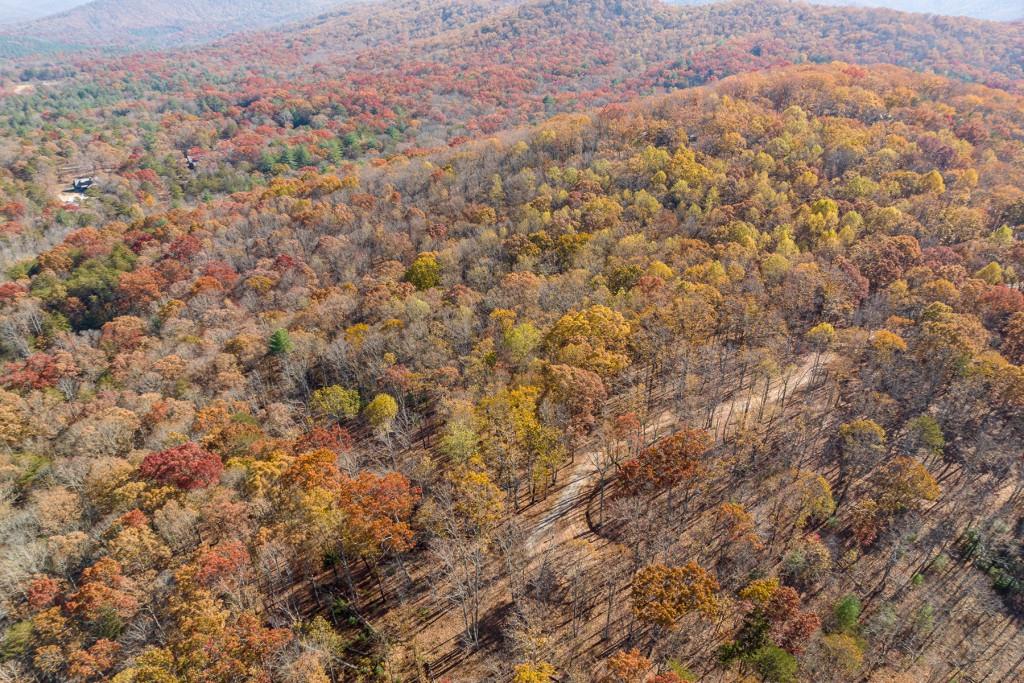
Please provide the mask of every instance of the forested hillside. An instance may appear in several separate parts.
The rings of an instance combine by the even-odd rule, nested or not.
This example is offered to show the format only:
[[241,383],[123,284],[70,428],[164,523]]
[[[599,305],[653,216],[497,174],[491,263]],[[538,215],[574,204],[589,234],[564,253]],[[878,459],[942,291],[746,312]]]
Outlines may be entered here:
[[[973,17],[979,19],[1002,21],[1016,21],[1024,19],[1024,6],[1017,0],[804,0],[813,4],[846,7],[886,8],[903,12],[914,12],[957,17]],[[674,4],[693,5],[711,4],[721,0],[668,0]]]
[[404,0],[375,13],[360,5],[295,27],[201,49],[9,66],[0,119],[0,223],[6,260],[0,314],[0,680],[138,683],[409,681],[807,682],[1019,680],[1024,666],[1024,241],[1024,109],[1021,26],[765,3],[686,9],[645,2],[438,3]]
[[[1007,538],[1019,500],[1021,374],[1016,340],[1024,298],[1011,284],[1022,265],[1013,230],[1022,220],[1020,99],[899,72],[837,66],[744,77],[707,91],[555,120],[536,130],[468,147],[445,159],[396,159],[376,170],[338,177],[311,172],[198,208],[77,230],[8,285],[5,340],[12,355],[4,393],[15,523],[3,575],[15,622],[4,640],[13,660],[29,666],[113,668],[133,655],[190,680],[216,660],[225,681],[254,666],[321,667],[352,653],[303,649],[328,623],[293,626],[290,615],[326,612],[347,628],[333,638],[398,670],[445,655],[461,612],[485,662],[591,673],[589,659],[609,645],[640,647],[639,660],[713,667],[718,647],[732,667],[800,666],[841,678],[870,667],[913,666],[916,653],[952,660],[962,628],[959,604],[992,603],[987,626],[1016,617],[1020,586]],[[602,500],[582,499],[593,540],[560,544],[530,564],[536,508],[559,500],[559,477],[584,476],[593,468],[608,478]],[[794,615],[746,644],[755,617],[789,590]],[[638,577],[701,585],[699,602],[639,592]],[[418,622],[416,611],[431,589],[454,610],[438,628]],[[774,385],[796,382],[791,366],[812,375],[796,402],[763,400]],[[993,592],[971,563],[1001,563]],[[369,614],[400,613],[384,638]],[[326,580],[335,590],[333,613],[317,588]],[[844,616],[854,602],[871,608],[859,618]],[[218,650],[198,658],[195,638]],[[151,645],[158,623],[167,647]],[[739,395],[726,415],[713,409]],[[676,423],[685,431],[655,440]]]
[[305,19],[324,11],[344,5],[346,0],[177,0],[173,2],[153,2],[145,0],[93,0],[70,9],[7,28],[0,28],[0,56],[24,56],[36,51],[56,52],[94,48],[141,48],[170,47],[209,42],[224,36],[243,31],[266,28],[290,21]]
[[[310,166],[320,168],[399,153],[413,156],[545,118],[561,111],[575,111],[708,82],[738,72],[772,68],[801,61],[895,62],[1019,92],[1024,72],[1024,26],[750,1],[697,9],[672,7],[648,0],[544,0],[524,4],[450,0],[443,5],[423,0],[399,0],[386,6],[360,5],[297,29],[264,34],[194,51],[136,54],[116,59],[76,58],[55,63],[14,64],[3,73],[6,96],[0,103],[4,165],[13,171],[0,192],[20,209],[0,229],[10,237],[7,260],[36,251],[39,241],[62,235],[69,224],[87,224],[92,212],[65,213],[57,192],[77,175],[102,173],[105,200],[91,204],[93,212],[108,204],[105,216],[121,218],[154,202],[182,205],[221,193],[252,189],[272,177]],[[186,153],[198,162],[190,170],[184,161]]]
[[819,4],[881,7],[910,12],[920,12],[953,16],[967,16],[984,19],[1007,21],[1015,21],[1024,19],[1024,6],[1016,0],[813,0]]
[[0,24],[13,23],[27,21],[63,11],[80,4],[84,4],[84,0],[41,0],[29,4],[21,0],[0,0]]

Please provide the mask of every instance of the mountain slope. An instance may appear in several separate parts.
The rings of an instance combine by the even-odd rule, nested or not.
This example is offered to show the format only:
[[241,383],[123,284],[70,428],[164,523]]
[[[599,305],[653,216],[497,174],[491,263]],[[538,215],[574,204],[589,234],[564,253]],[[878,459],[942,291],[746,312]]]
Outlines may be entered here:
[[910,12],[919,12],[952,16],[965,16],[983,19],[1002,21],[1011,21],[1024,19],[1024,4],[1018,0],[814,0],[815,4],[845,6],[881,7]]
[[[139,127],[155,127],[160,149],[203,148],[208,166],[272,168],[288,148],[305,150],[314,161],[341,157],[355,160],[432,148],[542,120],[553,114],[626,101],[636,96],[691,87],[736,74],[794,64],[838,61],[871,65],[889,63],[1018,92],[1024,83],[1024,25],[856,8],[836,8],[767,0],[685,7],[652,0],[442,0],[393,0],[377,3],[356,3],[292,26],[227,38],[214,44],[70,62],[67,68],[74,79],[46,87],[55,99],[34,102],[40,125],[51,110],[90,105],[77,94],[83,84],[97,88]],[[334,137],[342,149],[329,152],[309,143],[308,135]],[[183,104],[203,121],[167,119],[163,111],[180,112]],[[26,92],[24,72],[14,72],[9,92]],[[183,191],[190,196],[203,190],[202,184],[189,182]],[[15,106],[7,119],[21,121],[25,114]]]
[[[429,60],[452,65],[495,61],[517,68],[536,67],[541,75],[557,69],[552,64],[576,61],[592,80],[613,60],[620,70],[614,77],[639,77],[637,64],[669,70],[687,66],[700,71],[707,56],[713,55],[712,77],[750,68],[774,59],[788,62],[841,60],[864,63],[891,63],[920,70],[931,70],[969,80],[1024,79],[1024,30],[1018,26],[976,20],[847,7],[826,7],[774,0],[745,0],[701,6],[682,6],[654,0],[549,0],[491,3],[462,0],[440,4],[410,0],[370,5],[370,18],[358,24],[356,11],[328,14],[314,24],[265,32],[256,39],[229,40],[218,49],[257,63],[284,57],[306,62],[334,61],[347,70],[373,68]],[[354,63],[345,60],[374,30],[391,45],[389,51],[367,53]],[[731,52],[738,52],[731,62],[722,58]]]
[[[883,8],[906,12],[913,12],[947,16],[964,17],[998,21],[1011,21],[1024,19],[1024,4],[1018,0],[805,0],[812,4],[829,6]],[[674,4],[683,5],[697,5],[720,4],[724,0],[668,0]]]
[[76,6],[84,4],[85,0],[40,0],[29,3],[24,0],[0,0],[0,24],[4,24],[30,21],[68,10]]
[[[888,66],[872,68],[800,65],[576,116],[436,155],[360,169],[272,168],[261,185],[183,209],[118,207],[96,195],[87,202],[118,217],[86,223],[0,288],[0,359],[5,362],[0,480],[12,491],[0,535],[0,619],[8,668],[38,679],[73,680],[95,660],[109,681],[328,681],[335,661],[388,672],[391,680],[605,681],[613,664],[706,671],[705,680],[733,681],[768,651],[796,681],[1014,680],[1024,646],[1018,529],[1024,432],[1024,370],[994,351],[1024,362],[1024,297],[999,283],[1024,271],[1024,245],[1013,237],[1024,216],[1024,98]],[[130,201],[151,189],[156,171],[147,164],[120,193]],[[705,609],[689,609],[682,599],[690,575],[698,577]],[[853,605],[849,636],[829,619]],[[767,628],[757,595],[783,628]],[[307,656],[326,641],[333,659]]]
[[265,28],[281,23],[303,19],[344,4],[344,0],[179,0],[172,3],[150,2],[146,0],[94,0],[87,4],[7,30],[6,43],[16,46],[30,40],[77,47],[165,47],[206,42],[240,31]]
[[[870,64],[891,63],[1015,90],[1024,78],[1024,28],[1018,25],[854,8],[832,8],[782,2],[737,2],[699,7],[682,7],[651,0],[548,0],[512,4],[488,17],[486,3],[461,1],[435,5],[414,0],[377,5],[367,17],[366,7],[321,18],[310,24],[233,40],[183,56],[169,55],[163,69],[170,71],[219,69],[287,70],[294,87],[312,98],[332,88],[368,87],[392,109],[402,109],[419,119],[468,122],[470,131],[493,132],[509,124],[525,123],[554,110],[605,103],[639,94],[696,85],[736,73],[792,63],[842,61]],[[388,44],[388,50],[374,49],[377,42]]]

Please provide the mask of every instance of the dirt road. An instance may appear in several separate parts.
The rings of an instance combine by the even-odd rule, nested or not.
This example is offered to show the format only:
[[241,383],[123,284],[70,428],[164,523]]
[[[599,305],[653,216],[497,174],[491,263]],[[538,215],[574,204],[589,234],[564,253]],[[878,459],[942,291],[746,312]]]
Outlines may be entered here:
[[[573,514],[573,510],[584,506],[592,484],[597,484],[598,473],[592,464],[593,453],[588,452],[578,456],[575,464],[567,474],[569,480],[558,493],[551,508],[543,514],[528,538],[527,546],[532,555],[537,555],[581,530],[578,526],[585,523],[582,514]],[[722,440],[741,418],[746,407],[748,423],[760,413],[765,420],[784,398],[788,399],[806,387],[813,377],[816,360],[819,368],[827,363],[828,357],[817,358],[816,354],[809,354],[785,377],[780,378],[770,386],[767,395],[755,391],[753,396],[748,392],[739,392],[730,400],[724,401],[717,406],[712,414],[711,429],[717,440]],[[664,410],[646,427],[645,442],[653,441],[668,433],[680,420],[672,410]]]

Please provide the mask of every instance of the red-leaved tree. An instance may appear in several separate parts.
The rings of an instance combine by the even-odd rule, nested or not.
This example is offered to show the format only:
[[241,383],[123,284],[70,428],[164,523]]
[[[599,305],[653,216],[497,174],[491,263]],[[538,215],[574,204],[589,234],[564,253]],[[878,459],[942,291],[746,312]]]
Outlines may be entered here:
[[210,486],[218,480],[224,466],[219,457],[202,448],[194,442],[189,442],[180,446],[146,456],[140,467],[140,472],[143,477],[165,484],[173,485],[184,490],[193,490]]

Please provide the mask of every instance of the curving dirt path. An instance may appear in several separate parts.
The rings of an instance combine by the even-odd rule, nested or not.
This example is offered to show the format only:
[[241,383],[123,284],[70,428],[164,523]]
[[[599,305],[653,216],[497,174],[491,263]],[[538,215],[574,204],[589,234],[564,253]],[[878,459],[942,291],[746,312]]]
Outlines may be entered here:
[[[599,476],[591,461],[592,451],[578,453],[573,464],[561,472],[558,487],[545,499],[521,511],[520,518],[529,531],[524,546],[529,575],[534,573],[542,562],[562,559],[575,540],[596,545],[588,555],[589,560],[600,563],[607,541],[592,533],[587,523],[586,508]],[[462,625],[457,618],[428,621],[416,634],[416,656],[430,663],[428,680],[439,680],[438,675],[449,675],[459,667],[461,677],[449,679],[455,681],[479,680],[481,660],[474,660],[474,653],[462,645]],[[812,382],[815,359],[813,354],[801,358],[798,364],[769,387],[763,421],[780,412],[782,397],[787,403]],[[507,579],[498,578],[481,589],[480,612],[485,616],[482,625],[483,631],[500,633],[503,609],[508,606],[509,590]],[[711,430],[719,441],[740,422],[750,391],[739,391],[717,405],[712,413]],[[658,412],[646,427],[645,440],[649,442],[667,434],[680,423],[680,418],[672,409]],[[755,391],[748,408],[747,424],[756,421],[764,392]],[[824,355],[818,359],[818,365],[823,368],[830,358]],[[429,603],[436,599],[428,595],[423,598]],[[503,574],[498,568],[494,576]]]
[[[539,520],[527,540],[527,550],[534,556],[582,531],[577,525],[584,515],[572,514],[575,509],[585,506],[590,483],[596,483],[598,473],[591,465],[591,451],[577,455],[576,462],[567,473],[569,480],[558,492],[550,509],[540,516]],[[807,354],[788,375],[788,381],[779,380],[770,386],[764,406],[769,412],[763,416],[766,420],[776,405],[784,398],[788,400],[807,386],[813,378],[815,367],[824,367],[830,359],[827,355]],[[747,421],[761,412],[763,393],[752,397],[746,392],[738,392],[736,396],[719,404],[712,413],[711,430],[720,441],[742,416],[745,405],[749,402],[747,409]],[[663,410],[647,427],[645,437],[652,441],[662,436],[679,422],[678,416],[671,410]]]

